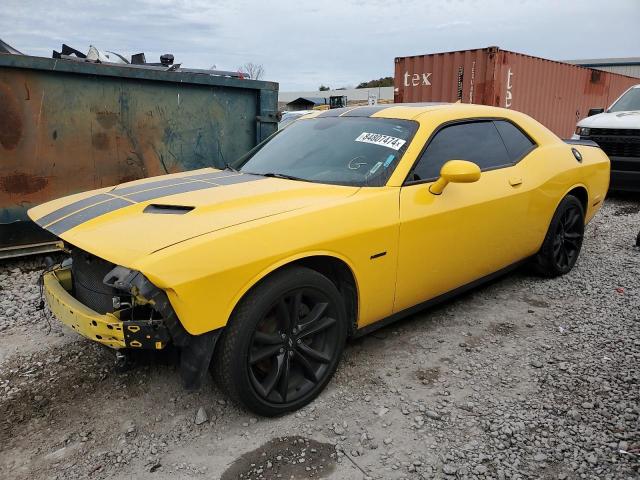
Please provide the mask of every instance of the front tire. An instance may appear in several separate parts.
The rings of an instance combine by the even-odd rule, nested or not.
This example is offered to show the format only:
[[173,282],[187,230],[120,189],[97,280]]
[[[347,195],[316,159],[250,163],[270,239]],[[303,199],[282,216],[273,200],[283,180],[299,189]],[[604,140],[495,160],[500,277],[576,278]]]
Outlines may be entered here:
[[347,338],[347,322],[343,300],[336,286],[328,278],[313,270],[297,266],[287,268],[273,274],[248,293],[235,310],[220,340],[212,366],[218,383],[233,400],[255,413],[266,416],[275,416],[299,409],[310,402],[323,390],[337,368]]
[[561,202],[555,212],[540,250],[534,258],[533,266],[538,273],[547,277],[556,277],[566,274],[574,267],[580,252],[583,240],[585,223],[583,206],[577,198],[572,195],[567,195]]

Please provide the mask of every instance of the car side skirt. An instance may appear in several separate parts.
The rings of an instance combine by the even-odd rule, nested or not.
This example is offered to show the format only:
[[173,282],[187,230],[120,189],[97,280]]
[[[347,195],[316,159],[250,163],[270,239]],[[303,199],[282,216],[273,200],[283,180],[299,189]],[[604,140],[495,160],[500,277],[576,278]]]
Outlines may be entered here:
[[395,313],[383,319],[356,330],[350,338],[359,338],[379,329],[401,320],[421,311],[425,310],[446,302],[460,295],[499,278],[520,267],[530,259],[529,257],[501,269],[493,273],[488,275],[438,296],[416,305]]

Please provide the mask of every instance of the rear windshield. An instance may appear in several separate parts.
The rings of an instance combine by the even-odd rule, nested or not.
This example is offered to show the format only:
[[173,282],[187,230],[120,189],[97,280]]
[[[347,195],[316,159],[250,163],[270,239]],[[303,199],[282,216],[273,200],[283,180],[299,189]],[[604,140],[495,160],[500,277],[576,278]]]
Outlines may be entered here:
[[365,186],[380,186],[386,183],[408,146],[417,128],[415,121],[362,117],[320,117],[322,118],[302,119],[281,130],[269,139],[242,161],[240,170],[247,173],[289,176],[312,182],[346,185]]
[[629,111],[640,110],[640,88],[633,88],[628,91],[613,104],[609,110],[609,112],[616,112]]

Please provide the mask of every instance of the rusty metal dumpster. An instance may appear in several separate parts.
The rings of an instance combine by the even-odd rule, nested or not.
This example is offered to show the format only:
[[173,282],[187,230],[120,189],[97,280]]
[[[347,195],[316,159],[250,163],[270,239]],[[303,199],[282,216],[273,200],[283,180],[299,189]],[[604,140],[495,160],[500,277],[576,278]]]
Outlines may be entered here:
[[27,218],[26,211],[33,206],[57,197],[146,177],[212,166],[220,168],[238,158],[276,130],[278,83],[140,67],[85,63],[20,55],[0,54],[0,258],[51,249],[51,238]]

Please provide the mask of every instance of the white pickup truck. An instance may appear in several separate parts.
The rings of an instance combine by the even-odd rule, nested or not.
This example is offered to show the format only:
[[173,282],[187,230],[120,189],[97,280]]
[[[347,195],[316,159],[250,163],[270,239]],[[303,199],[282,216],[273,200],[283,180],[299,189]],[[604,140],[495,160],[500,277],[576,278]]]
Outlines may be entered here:
[[610,190],[640,192],[640,84],[632,87],[620,96],[607,110],[601,109],[592,109],[589,116],[578,122],[573,139],[591,140],[597,143],[611,159],[611,171]]

